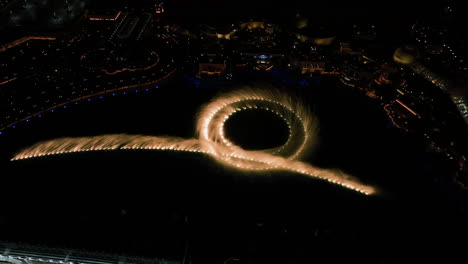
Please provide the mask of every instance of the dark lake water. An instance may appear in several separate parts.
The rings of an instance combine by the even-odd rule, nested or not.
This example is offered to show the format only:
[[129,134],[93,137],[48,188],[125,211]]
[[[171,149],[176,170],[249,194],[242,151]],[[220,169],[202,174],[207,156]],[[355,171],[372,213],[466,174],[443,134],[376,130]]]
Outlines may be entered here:
[[[454,226],[442,224],[446,221],[461,221],[456,217],[460,204],[446,196],[440,185],[450,186],[441,176],[443,168],[433,155],[426,153],[423,142],[394,128],[378,106],[356,91],[338,85],[336,81],[325,79],[309,86],[289,86],[286,90],[303,98],[310,106],[320,122],[318,147],[306,160],[321,167],[339,168],[381,188],[383,194],[375,197],[365,197],[332,185],[285,172],[247,173],[223,167],[206,156],[188,153],[121,151],[66,155],[25,161],[8,162],[8,158],[19,149],[41,140],[65,136],[85,136],[115,133],[180,136],[186,138],[194,136],[196,111],[217,94],[245,85],[244,81],[231,86],[203,85],[195,87],[183,78],[177,78],[158,89],[108,96],[45,115],[2,136],[2,184],[3,208],[0,214],[1,240],[5,240],[99,250],[136,255],[180,258],[187,240],[194,260],[214,262],[233,256],[259,260],[313,260],[328,257],[337,249],[345,253],[332,257],[337,261],[350,259],[344,256],[362,248],[368,249],[367,262],[409,251],[413,243],[432,245],[433,241],[463,235]],[[258,76],[259,83],[251,84],[260,88],[282,83],[274,78]],[[402,241],[394,252],[392,240]],[[271,140],[279,140],[272,134]]]

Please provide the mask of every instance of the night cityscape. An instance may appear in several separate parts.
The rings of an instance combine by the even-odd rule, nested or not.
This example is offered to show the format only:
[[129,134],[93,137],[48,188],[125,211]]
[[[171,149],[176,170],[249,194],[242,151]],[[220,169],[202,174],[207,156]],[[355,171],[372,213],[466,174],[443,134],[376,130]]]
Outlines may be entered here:
[[460,0],[414,1],[312,1],[136,0],[0,0],[0,164],[2,168],[0,226],[0,264],[159,264],[218,263],[223,264],[292,263],[467,263],[468,229],[468,30],[468,8]]

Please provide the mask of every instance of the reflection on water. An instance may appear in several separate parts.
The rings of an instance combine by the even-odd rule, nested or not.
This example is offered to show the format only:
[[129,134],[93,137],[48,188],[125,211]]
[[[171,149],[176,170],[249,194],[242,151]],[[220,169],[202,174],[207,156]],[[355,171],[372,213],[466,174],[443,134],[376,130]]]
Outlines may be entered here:
[[[294,91],[301,95],[312,107],[320,121],[318,150],[308,159],[314,164],[325,167],[338,167],[359,177],[376,183],[390,192],[389,197],[364,198],[342,189],[296,175],[277,172],[246,177],[241,173],[220,166],[207,157],[192,154],[128,152],[81,154],[13,163],[5,161],[12,156],[3,154],[1,166],[11,173],[3,174],[3,186],[9,186],[4,193],[9,198],[0,214],[0,224],[4,227],[0,239],[28,241],[32,243],[45,243],[119,252],[136,255],[181,257],[186,239],[190,241],[190,249],[195,258],[212,260],[234,255],[257,255],[269,258],[283,258],[308,252],[314,247],[318,257],[331,253],[337,239],[345,243],[340,248],[362,246],[374,252],[386,252],[384,245],[402,235],[415,239],[422,234],[422,227],[416,229],[410,224],[424,218],[426,222],[434,208],[442,208],[446,203],[428,195],[429,179],[438,172],[437,163],[432,162],[432,170],[420,170],[424,166],[431,163],[420,142],[388,126],[388,120],[378,108],[356,92],[336,86],[333,81],[323,80],[320,87],[294,87]],[[47,116],[15,131],[1,140],[2,148],[9,154],[38,141],[61,136],[84,136],[111,133],[192,136],[195,125],[193,118],[199,107],[210,100],[218,90],[212,89],[198,89],[178,81],[160,89],[143,94],[108,97],[97,103],[76,106]],[[417,188],[420,198],[406,199]],[[405,242],[398,246],[404,248]]]

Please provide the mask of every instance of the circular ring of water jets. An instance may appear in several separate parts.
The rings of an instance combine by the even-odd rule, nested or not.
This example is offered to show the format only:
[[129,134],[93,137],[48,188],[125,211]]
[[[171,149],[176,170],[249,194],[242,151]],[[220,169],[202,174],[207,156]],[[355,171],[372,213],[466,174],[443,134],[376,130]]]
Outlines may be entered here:
[[[211,156],[219,162],[228,166],[244,170],[280,170],[293,172],[330,182],[366,195],[375,194],[377,190],[372,186],[364,184],[357,179],[336,169],[324,169],[313,166],[300,160],[306,152],[311,151],[315,142],[318,122],[301,101],[276,90],[265,90],[244,89],[227,93],[213,100],[202,109],[198,117],[197,130],[198,138],[186,139],[175,137],[165,137],[138,135],[114,134],[90,137],[68,138],[60,138],[38,143],[16,154],[11,160],[19,160],[51,155],[89,151],[129,149],[164,150],[203,153]],[[224,126],[229,117],[238,112],[250,109],[261,109],[270,111],[283,119],[287,124],[289,131],[288,139],[284,144],[275,148],[264,150],[245,150],[229,141],[225,135]]]

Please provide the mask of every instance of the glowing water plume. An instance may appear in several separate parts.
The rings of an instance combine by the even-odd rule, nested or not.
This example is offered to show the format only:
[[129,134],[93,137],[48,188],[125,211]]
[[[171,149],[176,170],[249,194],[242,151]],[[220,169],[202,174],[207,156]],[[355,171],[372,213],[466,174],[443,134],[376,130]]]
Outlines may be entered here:
[[[298,100],[275,90],[260,90],[244,89],[225,94],[215,99],[204,107],[198,116],[197,131],[198,139],[186,139],[174,137],[159,137],[151,136],[118,134],[76,138],[61,138],[38,143],[18,153],[12,160],[18,160],[51,155],[90,151],[128,149],[160,150],[194,152],[207,154],[223,164],[243,170],[282,170],[294,172],[324,180],[367,195],[374,194],[376,191],[374,187],[360,183],[357,179],[339,171],[318,168],[298,160],[304,153],[312,148],[316,134],[317,123],[306,107]],[[285,144],[275,148],[259,151],[247,151],[234,144],[225,137],[224,124],[235,113],[251,109],[260,109],[272,112],[282,118],[287,124],[289,131],[289,135]]]

